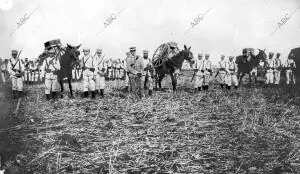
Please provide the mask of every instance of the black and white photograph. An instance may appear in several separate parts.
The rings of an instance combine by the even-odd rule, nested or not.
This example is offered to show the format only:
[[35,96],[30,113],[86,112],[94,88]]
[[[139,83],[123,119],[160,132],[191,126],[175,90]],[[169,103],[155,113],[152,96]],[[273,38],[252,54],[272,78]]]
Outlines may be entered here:
[[0,0],[0,174],[300,174],[300,0]]

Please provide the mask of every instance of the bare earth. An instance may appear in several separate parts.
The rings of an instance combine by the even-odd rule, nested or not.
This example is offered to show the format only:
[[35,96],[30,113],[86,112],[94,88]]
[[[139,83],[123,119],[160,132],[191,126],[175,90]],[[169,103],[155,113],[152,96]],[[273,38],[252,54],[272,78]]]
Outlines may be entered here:
[[[113,173],[251,173],[300,173],[300,125],[300,107],[299,90],[295,87],[266,88],[262,87],[250,88],[245,85],[237,90],[221,90],[219,86],[215,85],[206,92],[194,93],[190,88],[190,74],[187,73],[179,79],[179,90],[175,93],[166,91],[154,92],[153,96],[138,100],[133,96],[125,94],[119,89],[123,88],[122,83],[109,82],[104,99],[96,98],[98,100],[82,99],[78,96],[71,100],[66,96],[62,100],[45,102],[42,85],[27,87],[28,93],[22,104],[23,124],[18,128],[9,131],[12,137],[21,138],[26,148],[20,152],[25,156],[25,168],[32,173]],[[164,87],[171,87],[168,76],[164,82]]]

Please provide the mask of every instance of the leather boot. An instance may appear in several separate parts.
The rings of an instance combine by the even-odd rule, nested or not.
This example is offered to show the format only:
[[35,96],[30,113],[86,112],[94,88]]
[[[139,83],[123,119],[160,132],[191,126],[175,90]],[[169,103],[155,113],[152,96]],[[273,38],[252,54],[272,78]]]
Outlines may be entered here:
[[88,97],[88,91],[86,91],[83,93],[83,97],[86,98]]
[[96,93],[95,91],[91,91],[91,98],[94,99],[95,99]]
[[99,90],[95,90],[96,95],[100,94],[99,93]]
[[201,91],[202,90],[201,87],[198,87],[198,91]]
[[238,89],[238,86],[235,86],[235,89]]
[[152,90],[149,90],[149,96],[152,96]]
[[18,91],[14,90],[12,92],[12,98],[15,99],[17,98],[17,92]]
[[100,89],[100,96],[103,97],[104,95],[104,89]]
[[56,99],[56,92],[51,92],[51,97],[52,99]]
[[231,88],[231,86],[228,86],[228,90],[232,89]]
[[49,101],[50,99],[50,94],[46,94],[46,100]]
[[19,91],[17,92],[18,94],[18,98],[22,98],[23,96],[23,91]]
[[129,92],[129,87],[127,85],[125,88],[125,92]]
[[225,86],[222,84],[220,84],[221,88],[223,88]]

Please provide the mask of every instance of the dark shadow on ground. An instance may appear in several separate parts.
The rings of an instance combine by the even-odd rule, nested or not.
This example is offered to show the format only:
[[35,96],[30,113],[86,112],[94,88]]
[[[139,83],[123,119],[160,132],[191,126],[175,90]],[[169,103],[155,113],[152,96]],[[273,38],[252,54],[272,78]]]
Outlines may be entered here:
[[23,122],[22,119],[22,111],[20,111],[18,115],[14,115],[13,112],[16,106],[17,100],[11,100],[11,91],[8,86],[3,86],[1,83],[0,90],[0,106],[1,110],[0,111],[0,151],[1,161],[2,165],[11,158],[13,158],[18,154],[24,150],[24,147],[21,134],[22,130],[8,130],[8,128],[15,127],[13,126],[19,125]]

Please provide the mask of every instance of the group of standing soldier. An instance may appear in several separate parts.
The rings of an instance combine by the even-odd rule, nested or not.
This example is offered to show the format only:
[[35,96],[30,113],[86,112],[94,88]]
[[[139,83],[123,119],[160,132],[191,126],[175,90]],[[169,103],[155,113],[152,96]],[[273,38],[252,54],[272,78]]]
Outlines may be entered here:
[[[141,97],[146,95],[146,89],[148,91],[148,95],[152,95],[153,85],[151,69],[154,70],[148,57],[148,50],[143,50],[143,57],[136,54],[136,47],[129,47],[130,51],[126,53],[126,58],[125,62],[120,60],[114,62],[111,60],[105,60],[102,54],[102,49],[97,49],[94,57],[90,53],[90,49],[83,49],[83,55],[80,60],[80,64],[76,68],[80,69],[81,75],[83,97],[87,97],[91,94],[91,98],[95,98],[98,93],[103,98],[104,93],[106,78],[122,78],[124,73],[125,79],[125,90],[136,93]],[[10,74],[13,94],[14,97],[21,97],[23,89],[23,79],[31,79],[34,77],[28,73],[37,69],[41,70],[42,73],[45,80],[45,91],[46,99],[55,98],[57,92],[59,88],[58,75],[57,73],[60,69],[60,62],[57,58],[57,54],[59,54],[59,48],[53,47],[48,52],[47,59],[46,57],[40,68],[29,63],[27,58],[24,63],[19,59],[17,50],[12,50],[12,58],[1,64],[1,76],[4,83],[5,83],[5,73],[8,72]],[[273,58],[274,53],[270,52],[266,61],[260,63],[260,66],[266,68],[265,75],[266,79],[265,83],[278,85],[280,82],[281,70],[285,69],[287,84],[296,83],[294,72],[296,65],[293,59],[289,57],[283,64],[280,58],[280,53],[276,53],[276,58]],[[203,60],[203,54],[199,53],[193,68],[195,72],[194,77],[195,78],[194,87],[196,91],[208,90],[213,70],[209,54],[205,54],[205,58]],[[238,84],[237,74],[238,68],[233,56],[229,56],[229,60],[225,61],[225,55],[221,55],[221,59],[218,63],[218,71],[220,86],[223,88],[231,89],[231,86],[238,87],[239,83]],[[257,68],[254,68],[251,73],[257,73]],[[243,49],[243,55],[247,55],[247,51]]]

